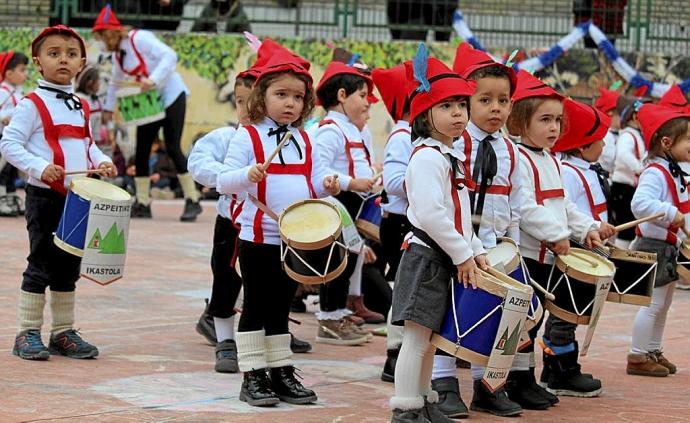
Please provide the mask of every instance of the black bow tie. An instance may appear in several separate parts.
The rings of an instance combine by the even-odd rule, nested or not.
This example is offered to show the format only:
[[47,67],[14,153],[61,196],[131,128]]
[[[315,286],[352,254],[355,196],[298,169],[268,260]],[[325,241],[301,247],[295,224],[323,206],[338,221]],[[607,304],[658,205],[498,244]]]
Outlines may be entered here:
[[683,193],[687,189],[688,183],[685,177],[690,176],[688,173],[686,173],[674,159],[668,155],[666,155],[666,159],[668,160],[669,164],[669,170],[671,174],[674,178],[679,178],[681,183],[680,193]]
[[56,88],[44,86],[39,85],[38,88],[57,93],[55,98],[64,100],[65,105],[70,111],[75,110],[81,110],[82,108],[81,100],[75,94],[64,91]]
[[[274,136],[276,141],[276,145],[279,145],[284,135],[289,132],[288,125],[279,125],[276,123],[277,127],[269,129],[267,136]],[[286,145],[292,142],[297,150],[300,159],[302,159],[302,152],[300,147],[294,137],[292,136]],[[278,154],[281,164],[285,165],[282,153],[282,147]]]

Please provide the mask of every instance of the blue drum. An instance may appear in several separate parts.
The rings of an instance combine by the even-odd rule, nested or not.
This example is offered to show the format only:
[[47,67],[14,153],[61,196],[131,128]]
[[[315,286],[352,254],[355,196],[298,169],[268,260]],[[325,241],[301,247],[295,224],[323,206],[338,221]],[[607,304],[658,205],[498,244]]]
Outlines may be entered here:
[[380,243],[380,227],[382,219],[382,213],[380,205],[381,198],[377,194],[377,196],[370,197],[363,202],[359,213],[356,219],[356,226],[360,233],[367,238]]

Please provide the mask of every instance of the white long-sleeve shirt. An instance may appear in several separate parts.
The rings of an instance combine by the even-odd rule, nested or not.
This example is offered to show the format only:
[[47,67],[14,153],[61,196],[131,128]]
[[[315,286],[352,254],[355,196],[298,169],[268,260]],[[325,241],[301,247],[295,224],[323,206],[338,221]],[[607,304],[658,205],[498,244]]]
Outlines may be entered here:
[[[608,222],[608,214],[606,198],[599,182],[597,172],[594,170],[590,169],[590,163],[580,158],[572,156],[566,156],[562,161],[563,166],[561,168],[564,188],[567,196],[577,207],[582,212],[600,221]],[[584,184],[580,175],[586,180]]]
[[[564,191],[561,176],[561,166],[555,157],[541,150],[535,151],[522,145],[518,147],[521,153],[519,161],[523,184],[520,228],[521,232],[521,239],[520,250],[523,256],[548,264],[553,263],[554,257],[552,253],[543,243],[554,243],[574,235],[580,242],[584,242],[588,232],[598,228],[599,223],[589,216],[579,211],[577,207],[569,198]],[[549,191],[553,194],[552,198],[543,198],[538,202],[535,181],[539,183],[540,191],[545,197],[549,197]],[[538,174],[537,179],[529,158],[533,162]]]
[[618,133],[613,131],[609,129],[607,133],[604,138],[604,146],[601,154],[598,160],[604,170],[606,170],[612,176],[615,167],[616,149]]
[[[218,176],[225,168],[224,161],[225,160],[230,142],[237,132],[236,128],[227,126],[215,129],[196,141],[188,157],[188,169],[195,181],[209,188],[216,188]],[[231,214],[230,207],[232,200],[230,196],[224,194],[218,199],[217,206],[218,215],[231,220]]]
[[383,182],[388,202],[380,204],[382,211],[401,215],[405,215],[408,205],[407,196],[404,187],[405,176],[410,156],[412,152],[412,146],[411,131],[410,124],[406,121],[400,120],[394,125],[384,150],[383,177]]
[[[248,127],[241,127],[231,141],[224,161],[225,167],[217,177],[217,191],[223,194],[237,194],[244,198],[245,192],[261,200],[257,192],[258,184],[251,182],[248,177],[249,170],[257,161]],[[266,205],[277,214],[295,202],[310,198],[310,193],[305,176],[301,174],[273,174],[269,172],[265,179],[266,187]],[[312,165],[311,182],[317,197],[321,198],[329,195],[322,184],[327,176],[332,175],[324,165],[315,143],[311,141],[311,157]],[[289,130],[300,147],[301,159],[293,141],[288,142],[282,150],[282,156],[286,164],[304,164],[308,159],[306,141],[296,127],[288,126]],[[255,242],[254,223],[257,208],[252,201],[245,201],[237,223],[241,225],[239,239]],[[277,127],[269,118],[260,123],[251,125],[258,132],[265,159],[276,149],[277,142],[274,136],[268,136],[268,131]],[[278,224],[264,213],[261,222],[261,228],[263,235],[262,243],[280,245],[280,238]],[[276,155],[271,163],[280,166],[280,156]]]
[[[519,153],[516,146],[510,140],[504,139],[498,131],[492,134],[486,133],[471,121],[467,124],[467,132],[471,139],[471,143],[466,142],[465,137],[461,137],[455,144],[455,148],[463,151],[466,158],[465,163],[465,169],[468,179],[471,179],[480,143],[490,134],[494,139],[490,142],[496,154],[497,164],[497,173],[492,182],[492,186],[510,187],[510,193],[506,195],[486,192],[478,235],[486,249],[496,247],[498,237],[507,236],[519,244],[520,240],[520,229],[519,231],[522,184],[518,162]],[[476,193],[479,189],[479,184],[476,184]],[[479,196],[475,195],[475,203]]]
[[14,112],[19,101],[23,96],[22,87],[18,87],[11,84],[6,81],[0,82],[0,135],[2,134],[4,127],[2,120],[9,117],[11,119]]
[[[20,170],[29,175],[28,184],[48,189],[48,185],[41,181],[41,176],[46,167],[53,163],[53,152],[45,138],[43,126],[40,116],[36,107],[30,99],[24,98],[18,104],[10,123],[5,129],[0,144],[0,153],[11,163]],[[58,139],[64,155],[66,172],[89,169],[88,156],[93,166],[97,166],[104,162],[111,162],[110,158],[101,152],[95,143],[90,143],[88,138],[81,139],[66,137]],[[83,111],[75,109],[69,110],[63,99],[58,99],[55,92],[38,88],[35,92],[44,102],[55,125],[70,125],[82,127],[86,124]],[[53,84],[43,80],[39,80],[38,85],[57,89],[70,93],[74,92],[71,85],[61,85]],[[65,187],[68,187],[72,177],[68,175],[65,179]]]
[[[407,216],[413,226],[423,231],[432,239],[449,255],[453,263],[457,265],[471,258],[485,253],[480,239],[474,235],[472,227],[469,196],[467,187],[463,185],[458,190],[455,185],[465,178],[461,164],[465,156],[460,150],[450,148],[434,138],[417,139],[413,147],[426,146],[428,148],[421,148],[412,154],[405,178],[409,204]],[[458,168],[456,172],[456,180],[452,185],[450,178],[451,162],[448,156],[458,159]],[[456,191],[460,206],[458,211],[455,206],[452,189]],[[410,242],[426,245],[421,240],[413,236]],[[456,228],[456,218],[460,218],[462,234]]]
[[[636,219],[664,212],[664,217],[639,224],[638,228],[643,237],[657,239],[679,246],[686,238],[681,229],[674,230],[668,230],[678,210],[685,215],[685,225],[689,228],[690,220],[690,193],[688,189],[681,192],[680,178],[674,178],[670,173],[667,160],[656,156],[650,161],[650,165],[643,171],[631,203],[631,209]],[[659,169],[656,165],[661,166],[664,170]]]
[[362,132],[352,123],[346,115],[333,111],[329,111],[323,120],[331,120],[335,122],[311,127],[308,135],[318,147],[322,160],[332,174],[338,174],[342,191],[348,191],[350,182],[352,178],[349,173],[350,162],[346,152],[346,138],[353,143],[363,143],[366,149],[362,148],[351,148],[350,150],[355,178],[369,178],[374,175],[366,155],[372,153],[371,138],[363,136]]
[[611,178],[613,182],[621,183],[633,186],[637,186],[637,181],[644,168],[644,160],[647,154],[643,137],[638,129],[627,127],[620,131],[616,144],[616,152],[614,170]]
[[155,83],[155,87],[159,90],[162,102],[165,108],[171,105],[183,92],[189,95],[189,91],[176,69],[177,61],[177,55],[174,50],[157,38],[152,32],[145,30],[131,30],[127,37],[120,41],[119,50],[126,52],[122,58],[123,70],[117,59],[118,53],[113,53],[112,58],[113,63],[112,70],[112,75],[104,107],[105,111],[113,111],[116,103],[116,93],[118,89],[118,83],[130,76],[125,72],[131,72],[139,66],[141,62],[137,54],[139,53],[148,72],[147,77]]

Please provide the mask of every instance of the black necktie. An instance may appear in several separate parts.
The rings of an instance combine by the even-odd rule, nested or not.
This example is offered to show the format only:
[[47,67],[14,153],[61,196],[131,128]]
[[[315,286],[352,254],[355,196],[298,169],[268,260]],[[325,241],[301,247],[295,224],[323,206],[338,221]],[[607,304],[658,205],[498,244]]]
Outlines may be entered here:
[[603,168],[599,163],[590,164],[590,169],[595,171],[597,174],[597,178],[605,197],[608,204],[610,196],[610,186],[608,181],[609,173],[605,170]]
[[680,193],[684,193],[687,188],[688,183],[685,177],[690,176],[689,174],[685,172],[675,160],[671,157],[667,155],[666,158],[669,163],[669,170],[671,174],[674,178],[679,178],[681,184]]
[[56,98],[64,100],[65,105],[70,111],[75,110],[82,110],[82,105],[79,97],[72,93],[67,92],[56,88],[44,86],[39,85],[38,88],[57,93],[56,94]]
[[[276,141],[276,145],[279,145],[284,135],[289,132],[288,125],[278,125],[276,122],[277,128],[270,128],[268,132],[268,136],[274,136]],[[296,140],[292,136],[287,143],[288,145],[291,141],[295,145],[300,159],[302,159],[302,152],[300,147]],[[286,165],[282,154],[282,147],[278,154],[281,165]]]
[[[497,173],[497,159],[495,151],[491,143],[494,137],[490,135],[480,141],[473,169],[472,178],[476,186],[479,187],[477,200],[475,206],[475,197],[477,194],[477,190],[470,192],[470,197],[472,213],[477,217],[474,221],[474,225],[475,233],[478,233],[479,228],[479,224],[483,210],[484,202],[487,188],[492,182]],[[470,161],[470,158],[465,159]]]

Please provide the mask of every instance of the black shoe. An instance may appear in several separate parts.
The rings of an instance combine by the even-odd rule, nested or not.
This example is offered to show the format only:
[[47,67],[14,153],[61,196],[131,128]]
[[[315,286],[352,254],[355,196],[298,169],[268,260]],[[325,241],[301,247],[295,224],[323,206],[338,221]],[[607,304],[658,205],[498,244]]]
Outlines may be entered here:
[[[439,403],[431,403],[425,398],[423,411],[423,415],[432,423],[452,423],[455,421],[448,417],[439,407]],[[461,416],[457,418],[462,418]]]
[[145,205],[136,201],[132,205],[130,214],[131,218],[152,218],[151,207],[149,203],[149,205]]
[[199,202],[194,202],[190,199],[186,199],[183,213],[180,218],[180,221],[185,222],[194,222],[199,214],[201,214],[203,210]]
[[206,298],[205,300],[206,306],[196,325],[196,332],[205,338],[211,345],[216,346],[217,344],[217,339],[215,331],[215,326],[213,318],[208,312],[209,308],[209,300]]
[[581,367],[577,361],[578,357],[578,347],[576,342],[574,351],[565,354],[557,355],[547,355],[545,358],[545,367],[549,367],[549,374],[547,390],[553,394],[558,395],[581,397],[596,397],[602,392],[601,381],[592,377],[588,377],[580,372]]
[[291,312],[298,313],[306,313],[306,305],[303,299],[304,298],[298,297],[300,296],[296,296],[292,298],[291,307]]
[[[547,391],[540,383],[536,383],[535,372],[535,367],[530,367],[531,380],[535,381],[535,385],[531,385],[533,391],[534,391],[545,399],[550,402],[552,406],[560,402],[559,401],[558,397]],[[544,386],[548,385],[548,378],[547,382]]]
[[381,381],[387,382],[394,383],[395,368],[400,348],[400,347],[393,349],[387,349],[387,357],[383,369],[381,376]]
[[51,354],[60,354],[70,358],[81,359],[94,358],[98,356],[99,352],[97,348],[82,339],[76,329],[70,329],[55,335],[51,335],[49,343],[49,350]]
[[50,355],[49,351],[42,342],[40,331],[36,330],[25,330],[17,334],[12,352],[15,355],[27,360],[48,360]]
[[458,419],[461,418],[467,418],[469,414],[467,408],[460,395],[458,379],[454,377],[446,377],[432,380],[432,389],[438,393],[439,400],[438,403],[438,408],[445,416]]
[[[548,366],[544,365],[543,369],[540,376],[540,379],[538,384],[542,387],[547,387],[549,378],[551,372]],[[593,375],[589,373],[582,373],[582,376],[592,379]],[[543,353],[543,362],[546,363],[549,356],[545,353]],[[534,368],[531,368],[531,370],[534,374]]]
[[215,350],[216,361],[215,366],[215,371],[222,373],[236,373],[239,371],[237,355],[237,347],[235,341],[231,339],[228,339],[217,344]]
[[470,408],[475,411],[486,412],[495,415],[504,417],[520,415],[523,411],[520,405],[510,400],[507,395],[505,389],[501,388],[493,393],[489,391],[481,380],[475,380],[473,385],[474,393]]
[[295,376],[295,368],[292,366],[284,366],[270,369],[271,383],[271,387],[280,400],[293,404],[309,404],[317,401],[317,395],[311,390],[304,387]]
[[253,406],[271,406],[279,403],[279,399],[271,387],[271,382],[266,369],[258,369],[244,373],[239,399]]
[[506,383],[506,391],[510,399],[520,405],[523,409],[536,410],[543,410],[548,408],[552,405],[550,401],[543,397],[536,391],[534,387],[541,389],[537,384],[529,370],[510,371]]
[[305,353],[309,352],[312,348],[311,344],[309,342],[301,340],[297,338],[290,332],[291,339],[290,346],[292,353]]
[[419,408],[421,409],[407,410],[394,409],[392,413],[391,423],[432,423],[425,415],[425,408]]

